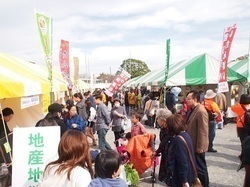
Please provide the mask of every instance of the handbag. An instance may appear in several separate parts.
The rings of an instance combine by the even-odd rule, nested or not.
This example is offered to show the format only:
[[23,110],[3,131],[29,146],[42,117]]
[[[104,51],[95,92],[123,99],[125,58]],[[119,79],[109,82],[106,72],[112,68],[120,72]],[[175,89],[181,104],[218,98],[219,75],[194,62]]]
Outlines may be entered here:
[[127,118],[122,119],[121,122],[121,126],[122,130],[126,131],[127,130],[131,128],[131,120],[126,117]]
[[190,158],[191,164],[193,168],[195,176],[195,180],[193,184],[192,183],[191,187],[202,187],[202,185],[200,179],[199,180],[198,175],[196,167],[194,163],[194,160],[188,145],[186,141],[182,136],[178,135],[178,136],[184,143],[188,151],[189,156]]
[[145,114],[148,116],[150,112],[150,110],[152,103],[152,99],[149,107],[149,108],[145,110]]
[[143,121],[147,121],[148,119],[147,114],[144,114],[141,120]]

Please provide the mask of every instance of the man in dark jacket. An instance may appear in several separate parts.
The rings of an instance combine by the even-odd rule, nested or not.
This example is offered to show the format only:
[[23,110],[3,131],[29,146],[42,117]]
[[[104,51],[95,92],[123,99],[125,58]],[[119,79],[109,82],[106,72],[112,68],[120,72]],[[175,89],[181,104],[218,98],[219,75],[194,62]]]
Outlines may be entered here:
[[[2,139],[1,142],[1,150],[5,150],[4,149],[3,141],[4,143],[6,142],[5,135],[5,130],[3,129],[6,129],[6,133],[7,135],[11,133],[7,124],[12,118],[14,114],[13,110],[10,108],[7,107],[2,110],[2,115],[0,115],[0,139]],[[9,173],[4,176],[1,177],[0,186],[10,186],[11,184],[12,166],[10,166],[9,165],[8,170]],[[4,154],[0,156],[0,163],[8,162],[8,163],[11,162],[11,159],[9,154],[5,153]],[[9,135],[8,138],[9,143],[11,148],[13,147],[12,144],[12,135]],[[11,150],[11,154],[12,152],[14,150]],[[3,157],[1,156],[6,155]]]
[[[60,126],[60,129],[61,137],[65,131],[66,133],[67,128],[66,125],[61,118],[62,116],[62,107],[61,105],[57,103],[52,103],[54,104],[49,105],[48,110],[49,113],[45,116],[45,118],[38,121],[36,125],[36,127],[39,126],[58,126],[56,125]],[[52,124],[50,125],[41,125],[43,120],[46,119]]]
[[[12,131],[10,131],[8,126],[7,123],[8,122],[11,120],[14,114],[13,110],[12,109],[7,107],[8,108],[4,108],[2,111],[3,118],[1,115],[0,118],[1,116],[0,121],[0,139],[4,137],[5,137],[5,134],[4,127],[5,125],[6,130],[7,135],[8,134]],[[4,125],[3,124],[4,121]]]

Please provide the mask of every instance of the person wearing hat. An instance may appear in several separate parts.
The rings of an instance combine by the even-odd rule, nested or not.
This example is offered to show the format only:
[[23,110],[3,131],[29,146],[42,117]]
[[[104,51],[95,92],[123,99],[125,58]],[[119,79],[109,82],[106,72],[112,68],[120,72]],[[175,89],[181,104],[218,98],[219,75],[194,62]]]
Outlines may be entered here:
[[236,105],[231,106],[231,110],[235,113],[237,114],[237,134],[240,139],[241,143],[247,135],[247,133],[244,128],[244,115],[245,111],[244,111],[243,107],[247,110],[249,110],[250,108],[250,95],[246,94],[242,94],[240,98],[240,99],[239,103],[235,104]]
[[48,114],[42,119],[37,122],[36,127],[40,126],[44,126],[43,124],[45,119],[48,120],[48,121],[50,125],[48,126],[60,126],[60,132],[61,136],[66,132],[67,128],[65,124],[62,119],[62,106],[58,103],[54,103],[50,105],[49,104],[48,110]]
[[[8,122],[11,120],[14,114],[13,110],[10,108],[7,107],[3,109],[2,112],[2,116],[0,116],[1,120],[0,118],[0,139],[4,137],[5,137],[5,134],[4,127],[5,125],[6,131],[7,135],[8,134],[12,131],[10,131],[8,126],[7,123]],[[3,127],[3,123],[4,121],[4,126]]]
[[221,115],[220,112],[220,110],[218,106],[214,100],[216,94],[212,89],[208,89],[205,94],[203,104],[207,111],[209,116],[209,143],[208,152],[217,152],[217,150],[213,149],[213,142],[215,137],[216,123],[215,117]]
[[122,120],[123,119],[127,117],[125,109],[122,105],[121,107],[121,100],[119,98],[115,98],[114,101],[114,105],[112,109],[111,108],[111,112],[110,116],[112,121],[112,130],[114,133],[115,139],[115,143],[117,147],[118,145],[118,141],[120,137],[121,139],[121,134],[125,132],[124,131],[121,126]]

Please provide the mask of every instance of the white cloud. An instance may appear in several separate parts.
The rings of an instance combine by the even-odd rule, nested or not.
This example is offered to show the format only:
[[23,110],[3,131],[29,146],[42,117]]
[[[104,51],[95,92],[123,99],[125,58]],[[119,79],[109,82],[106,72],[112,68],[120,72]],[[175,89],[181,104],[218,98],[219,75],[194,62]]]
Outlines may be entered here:
[[188,1],[182,0],[153,0],[139,0],[135,1],[129,0],[124,1],[112,0],[73,1],[59,0],[52,0],[37,1],[25,0],[21,1],[15,0],[1,1],[0,36],[0,51],[6,52],[29,61],[34,61],[40,63],[44,63],[44,58],[42,48],[35,21],[34,8],[44,11],[53,16],[54,20],[54,37],[53,41],[54,59],[55,65],[58,65],[58,57],[60,41],[62,39],[69,40],[71,48],[71,55],[79,56],[82,63],[82,69],[86,69],[85,60],[85,53],[89,62],[91,71],[96,74],[103,72],[109,73],[111,67],[113,73],[115,73],[122,61],[130,57],[138,59],[146,62],[151,70],[164,66],[165,60],[165,40],[171,37],[171,62],[173,63],[206,52],[219,59],[221,51],[223,29],[227,26],[237,23],[238,28],[232,46],[230,57],[232,59],[247,53],[249,32],[250,6],[248,0],[231,0],[230,3],[225,0],[205,0],[201,1],[197,0]]

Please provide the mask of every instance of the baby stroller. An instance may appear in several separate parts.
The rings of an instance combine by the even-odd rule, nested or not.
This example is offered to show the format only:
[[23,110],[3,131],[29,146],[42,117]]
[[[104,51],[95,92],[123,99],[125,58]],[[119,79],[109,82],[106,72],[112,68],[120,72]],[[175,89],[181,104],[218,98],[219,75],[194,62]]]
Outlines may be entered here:
[[[125,161],[132,163],[134,168],[138,173],[140,175],[144,174],[149,168],[152,168],[152,171],[150,177],[152,181],[152,185],[154,186],[155,181],[156,183],[155,170],[155,166],[156,168],[158,158],[156,157],[152,157],[153,151],[154,151],[155,135],[151,133],[149,133],[142,135],[138,135],[128,140],[127,145],[121,145],[117,147],[117,151],[127,160]],[[142,178],[145,179],[145,178],[146,177]]]

